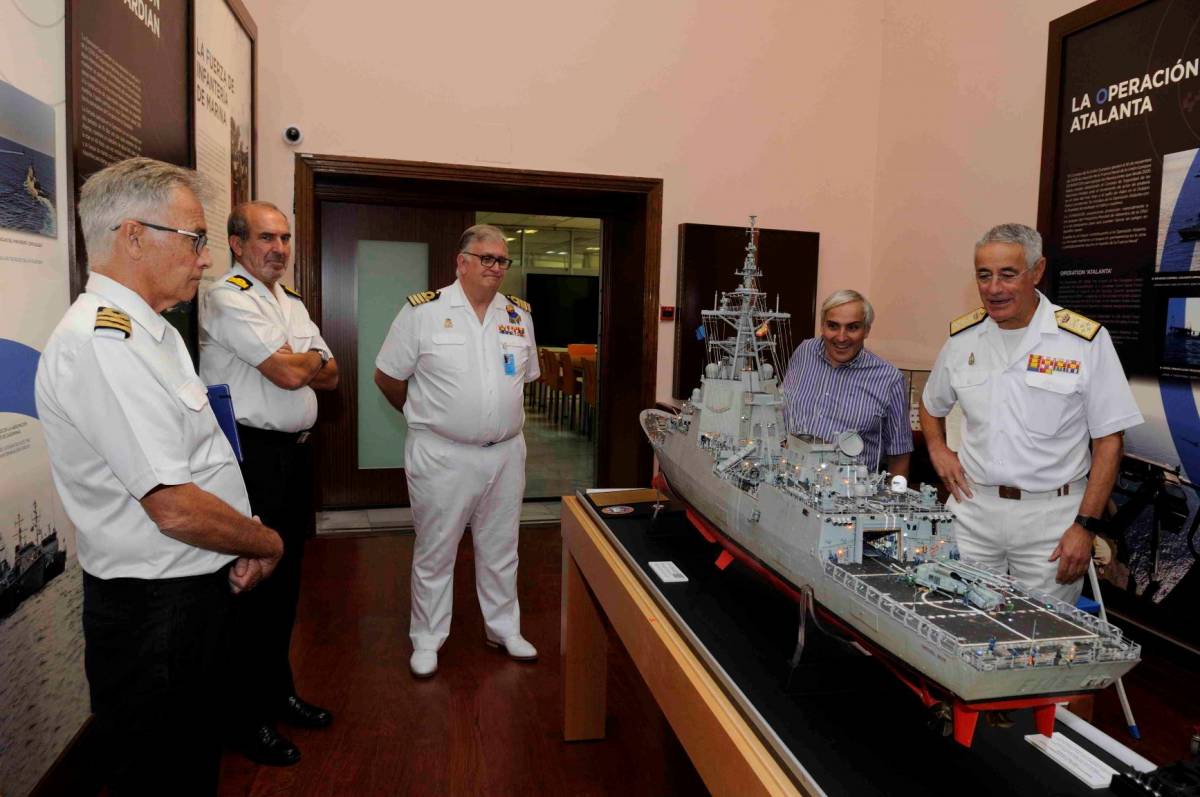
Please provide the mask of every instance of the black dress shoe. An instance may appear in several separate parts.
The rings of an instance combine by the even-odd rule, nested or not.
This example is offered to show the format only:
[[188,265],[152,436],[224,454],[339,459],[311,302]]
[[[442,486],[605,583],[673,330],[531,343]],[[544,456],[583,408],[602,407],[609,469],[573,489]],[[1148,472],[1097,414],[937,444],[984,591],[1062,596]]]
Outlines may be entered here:
[[269,766],[290,766],[300,761],[300,752],[294,743],[266,724],[253,729],[250,733],[236,739],[234,745],[237,750],[256,763]]
[[310,704],[295,695],[287,697],[279,714],[279,719],[291,725],[308,728],[322,728],[330,725],[332,721],[332,714],[329,710]]

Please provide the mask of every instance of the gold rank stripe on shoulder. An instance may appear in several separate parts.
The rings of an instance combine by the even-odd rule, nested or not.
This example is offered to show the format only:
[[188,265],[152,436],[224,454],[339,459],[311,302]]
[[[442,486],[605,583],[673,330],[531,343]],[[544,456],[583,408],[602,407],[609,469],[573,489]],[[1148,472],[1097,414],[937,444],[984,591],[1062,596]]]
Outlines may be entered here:
[[411,306],[416,306],[437,300],[440,296],[440,291],[426,291],[408,295],[407,300]]
[[94,330],[110,329],[121,332],[125,338],[129,338],[132,330],[131,318],[123,312],[114,308],[102,306],[98,308],[94,326]]
[[301,294],[288,286],[284,285],[283,288],[285,294],[297,299],[302,299]]
[[240,275],[235,275],[228,277],[226,281],[244,291],[252,287],[252,283],[247,279]]
[[529,303],[515,295],[506,295],[507,298],[514,304],[526,312],[531,312],[531,307]]
[[971,312],[954,319],[950,324],[950,336],[953,336],[961,332],[982,322],[988,316],[986,311],[982,306]]
[[1094,339],[1102,325],[1095,321],[1072,311],[1063,308],[1055,311],[1055,317],[1059,328],[1076,335],[1086,340],[1090,341]]

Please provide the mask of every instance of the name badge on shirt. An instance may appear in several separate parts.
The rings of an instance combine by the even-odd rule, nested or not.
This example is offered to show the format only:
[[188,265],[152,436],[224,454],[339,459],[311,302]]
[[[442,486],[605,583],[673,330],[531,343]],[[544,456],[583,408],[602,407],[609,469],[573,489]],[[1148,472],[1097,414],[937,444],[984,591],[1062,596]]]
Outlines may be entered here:
[[504,369],[505,375],[512,376],[516,375],[515,355],[510,352],[505,352],[503,356]]
[[1028,356],[1027,371],[1048,374],[1055,373],[1078,374],[1080,370],[1080,361],[1049,357],[1042,355],[1032,354]]

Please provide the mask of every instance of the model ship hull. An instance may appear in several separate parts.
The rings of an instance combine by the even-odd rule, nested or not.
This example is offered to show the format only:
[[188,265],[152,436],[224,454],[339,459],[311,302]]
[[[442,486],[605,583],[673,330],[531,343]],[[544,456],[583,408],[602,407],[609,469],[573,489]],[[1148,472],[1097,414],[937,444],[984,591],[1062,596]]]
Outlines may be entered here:
[[[846,531],[855,522],[844,510],[827,513],[801,499],[785,485],[758,483],[752,494],[719,472],[719,457],[712,456],[700,443],[701,425],[694,417],[687,431],[662,431],[677,422],[665,414],[647,410],[642,417],[670,491],[724,535],[723,546],[740,548],[797,591],[811,590],[814,601],[873,645],[967,703],[1077,693],[1106,687],[1136,663],[1138,648],[1121,639],[1118,631],[1079,611],[1044,596],[1033,596],[1012,583],[1008,590],[1010,607],[987,613],[953,596],[937,594],[913,585],[902,561],[862,543],[862,533]],[[933,544],[952,551],[951,520],[942,514],[940,541]],[[920,521],[913,516],[896,522],[897,527],[917,526]]]

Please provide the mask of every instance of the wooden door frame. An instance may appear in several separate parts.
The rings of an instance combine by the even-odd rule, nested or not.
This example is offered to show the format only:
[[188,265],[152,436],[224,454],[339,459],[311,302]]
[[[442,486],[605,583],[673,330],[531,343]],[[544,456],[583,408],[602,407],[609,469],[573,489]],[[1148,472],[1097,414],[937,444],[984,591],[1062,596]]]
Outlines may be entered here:
[[295,281],[313,319],[322,319],[321,282],[320,204],[325,201],[453,207],[481,210],[600,217],[604,225],[598,377],[599,397],[596,486],[631,486],[648,484],[652,473],[652,452],[641,431],[637,413],[655,405],[656,389],[663,180],[654,178],[522,170],[488,167],[300,153],[295,158]]

